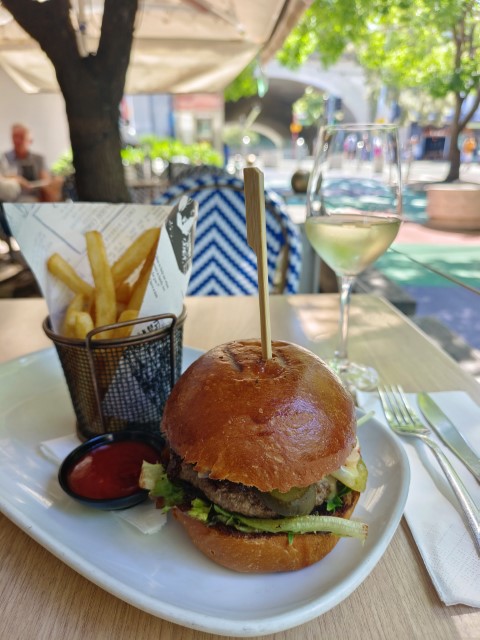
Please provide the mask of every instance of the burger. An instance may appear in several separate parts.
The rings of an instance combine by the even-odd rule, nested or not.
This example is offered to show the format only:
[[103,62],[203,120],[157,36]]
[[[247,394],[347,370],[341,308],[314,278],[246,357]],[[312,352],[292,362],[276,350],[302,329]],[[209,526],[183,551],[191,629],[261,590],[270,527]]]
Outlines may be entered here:
[[163,511],[170,511],[184,528],[194,545],[214,562],[239,572],[274,572],[296,570],[319,561],[332,550],[341,537],[354,537],[365,540],[367,525],[350,519],[367,479],[367,470],[361,457],[356,434],[356,416],[354,402],[337,377],[322,360],[304,348],[282,341],[272,342],[272,359],[264,360],[259,340],[244,340],[226,343],[205,353],[183,373],[167,400],[161,426],[166,445],[163,464],[143,466],[141,482]]

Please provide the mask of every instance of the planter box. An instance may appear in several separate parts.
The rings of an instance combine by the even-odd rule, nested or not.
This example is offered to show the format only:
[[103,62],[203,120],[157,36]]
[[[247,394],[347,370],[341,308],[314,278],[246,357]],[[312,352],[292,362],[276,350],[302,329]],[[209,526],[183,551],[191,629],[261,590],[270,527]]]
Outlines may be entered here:
[[427,187],[427,214],[432,226],[438,228],[454,230],[480,230],[480,185],[474,184],[438,184]]

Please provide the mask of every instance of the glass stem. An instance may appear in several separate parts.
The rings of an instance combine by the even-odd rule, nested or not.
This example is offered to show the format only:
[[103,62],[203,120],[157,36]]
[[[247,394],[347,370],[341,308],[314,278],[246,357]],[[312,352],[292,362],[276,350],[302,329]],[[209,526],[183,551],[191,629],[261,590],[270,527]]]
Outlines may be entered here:
[[335,358],[340,361],[344,362],[348,362],[348,353],[347,349],[349,321],[350,301],[352,288],[355,280],[355,276],[342,276],[339,278],[340,298],[339,329],[338,345],[335,354]]

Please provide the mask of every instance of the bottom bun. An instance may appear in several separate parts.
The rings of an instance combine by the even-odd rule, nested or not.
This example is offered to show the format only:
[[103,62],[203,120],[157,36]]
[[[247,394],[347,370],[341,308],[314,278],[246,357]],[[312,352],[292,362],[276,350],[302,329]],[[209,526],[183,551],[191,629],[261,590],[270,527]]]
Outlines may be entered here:
[[[330,533],[306,534],[296,534],[291,545],[286,534],[248,534],[216,526],[208,526],[175,507],[172,514],[185,528],[193,544],[203,553],[217,564],[236,571],[246,573],[266,573],[298,570],[320,561],[334,548],[340,538]],[[340,516],[349,519],[361,494],[352,490],[348,495],[348,501]]]

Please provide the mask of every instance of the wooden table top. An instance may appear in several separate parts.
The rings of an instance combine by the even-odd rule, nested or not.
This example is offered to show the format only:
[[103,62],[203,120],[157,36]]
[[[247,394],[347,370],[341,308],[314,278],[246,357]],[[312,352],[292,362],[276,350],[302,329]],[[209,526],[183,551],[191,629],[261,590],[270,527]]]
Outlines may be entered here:
[[[212,640],[218,636],[181,627],[141,611],[104,591],[78,574],[37,543],[4,516],[0,514],[0,637],[23,640],[58,639],[76,640],[101,639],[129,640],[133,639]],[[279,640],[295,640],[321,638],[328,640],[357,636],[370,639],[431,638],[447,639],[480,638],[480,611],[466,606],[444,606],[438,598],[404,518],[387,551],[369,576],[346,600],[316,619],[290,630],[263,637]],[[480,405],[480,386],[404,316],[380,298],[357,295],[352,298],[350,353],[352,359],[376,366],[384,381],[402,384],[406,390],[465,390]],[[296,342],[327,358],[333,352],[337,327],[338,297],[331,295],[272,296],[271,301],[272,338]],[[255,297],[188,298],[184,343],[192,347],[207,349],[227,340],[259,336],[258,302]],[[0,363],[52,345],[42,332],[41,323],[46,314],[45,302],[40,299],[0,300]]]

